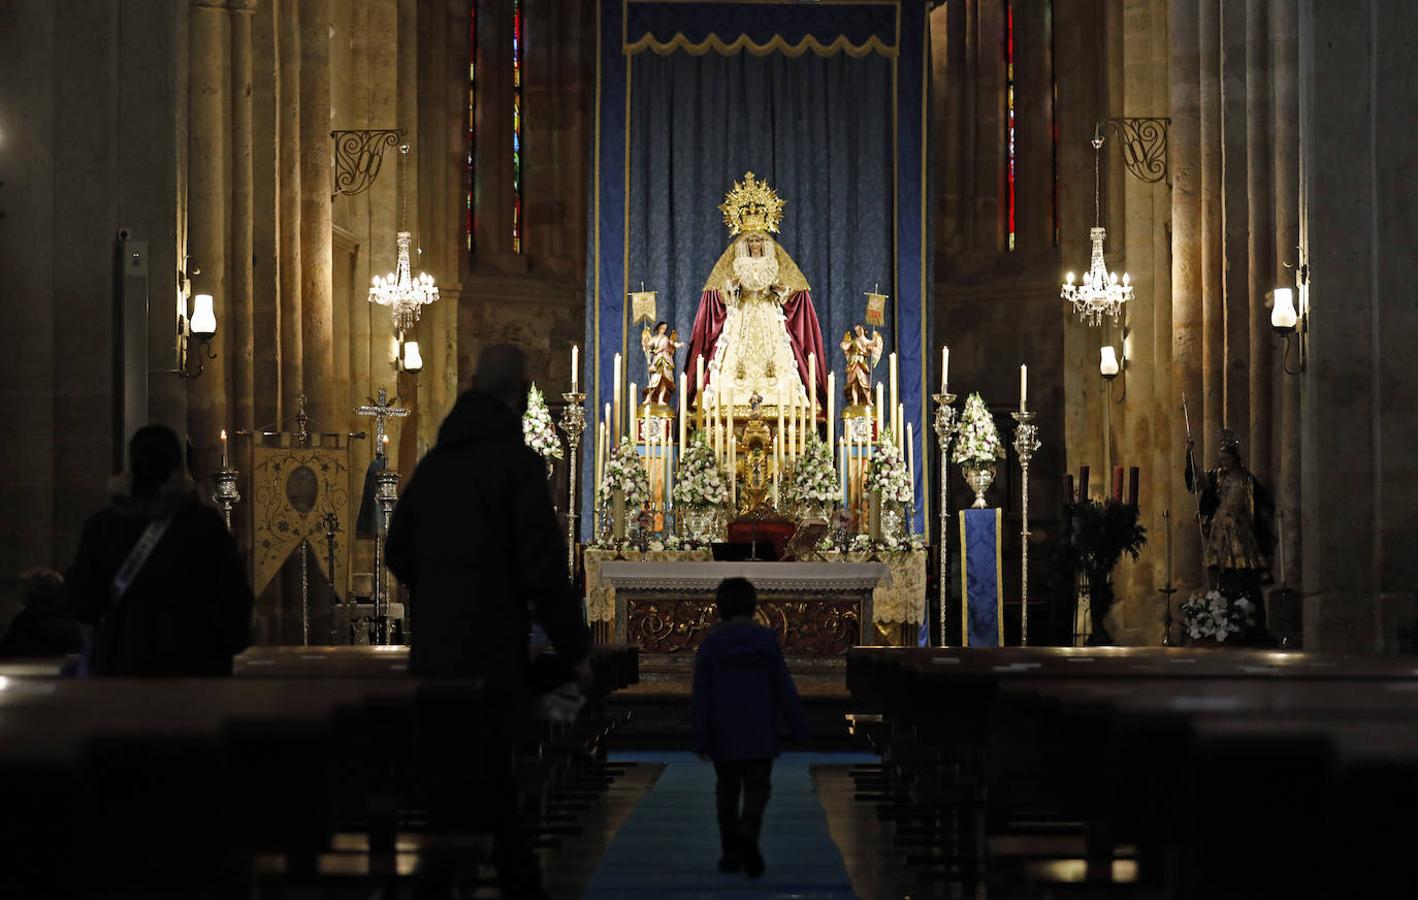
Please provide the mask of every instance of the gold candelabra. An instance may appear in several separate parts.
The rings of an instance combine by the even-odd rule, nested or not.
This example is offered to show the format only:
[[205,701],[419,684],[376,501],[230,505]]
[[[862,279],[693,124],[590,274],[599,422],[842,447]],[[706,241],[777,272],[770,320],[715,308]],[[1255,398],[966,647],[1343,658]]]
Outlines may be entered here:
[[577,541],[577,473],[579,466],[579,449],[581,437],[586,425],[584,405],[586,394],[573,391],[561,394],[566,404],[562,411],[559,424],[566,436],[570,451],[568,460],[569,484],[567,515],[568,549],[568,577],[575,582],[575,549]]
[[385,646],[391,638],[389,615],[389,592],[388,577],[382,555],[383,546],[387,536],[393,509],[397,500],[398,473],[387,468],[377,473],[375,498],[381,509],[381,519],[378,536],[375,543],[376,558],[375,563],[374,606],[375,633],[371,642]]

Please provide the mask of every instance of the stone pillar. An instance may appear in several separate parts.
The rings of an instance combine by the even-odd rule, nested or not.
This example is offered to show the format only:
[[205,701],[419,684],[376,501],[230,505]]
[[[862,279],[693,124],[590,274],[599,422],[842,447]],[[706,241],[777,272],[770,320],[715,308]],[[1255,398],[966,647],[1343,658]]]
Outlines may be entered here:
[[[1299,125],[1297,52],[1298,48],[1297,0],[1277,0],[1271,4],[1273,16],[1270,26],[1273,80],[1274,210],[1274,285],[1293,286],[1294,271],[1285,267],[1296,265],[1299,241]],[[1288,585],[1299,585],[1301,568],[1300,427],[1300,378],[1283,373],[1283,353],[1274,352],[1269,370],[1275,384],[1279,434],[1275,445],[1276,511],[1285,513],[1282,531],[1286,569],[1282,572],[1276,559],[1277,580]]]
[[1225,384],[1225,322],[1223,214],[1224,193],[1220,33],[1220,0],[1200,0],[1198,33],[1200,69],[1200,188],[1201,218],[1199,235],[1201,251],[1202,394],[1193,410],[1200,409],[1201,432],[1196,431],[1197,420],[1193,419],[1198,462],[1209,467],[1215,463],[1217,438],[1224,422]]
[[277,0],[277,58],[279,66],[279,113],[277,133],[279,201],[277,227],[279,231],[279,294],[281,419],[284,423],[296,414],[297,399],[304,391],[302,286],[301,195],[302,187],[301,146],[301,37],[299,5],[291,0]]
[[252,405],[255,427],[264,427],[280,420],[282,377],[282,345],[284,324],[282,315],[280,219],[278,214],[280,195],[279,102],[278,27],[276,0],[259,0],[253,19],[252,99],[252,257],[253,328]]
[[1270,22],[1267,0],[1246,0],[1246,75],[1245,80],[1247,135],[1246,166],[1248,289],[1249,354],[1251,364],[1248,371],[1251,416],[1249,423],[1235,422],[1238,430],[1249,424],[1249,440],[1244,452],[1251,470],[1269,487],[1274,487],[1275,470],[1272,454],[1272,437],[1276,428],[1276,408],[1272,402],[1272,388],[1275,383],[1271,355],[1274,337],[1270,329],[1265,294],[1277,285],[1274,273],[1274,206],[1272,169],[1273,151],[1270,136],[1272,74],[1268,33]]
[[262,424],[254,421],[254,322],[253,263],[254,242],[253,221],[253,119],[252,96],[253,35],[255,0],[229,0],[231,31],[231,166],[229,279],[232,376],[231,383],[232,425],[249,429]]
[[[1171,374],[1170,410],[1180,412],[1185,398],[1192,411],[1192,436],[1202,439],[1202,342],[1201,287],[1203,279],[1201,246],[1202,238],[1201,197],[1202,186],[1200,88],[1200,0],[1173,0],[1169,7],[1169,33],[1171,44],[1169,83],[1171,124],[1169,150],[1172,183]],[[1182,478],[1174,476],[1170,480],[1170,506],[1174,514],[1174,574],[1184,588],[1200,584],[1200,546],[1194,498],[1186,492]],[[1183,423],[1175,414],[1166,419],[1172,423],[1171,446],[1185,449],[1187,436]],[[1180,452],[1171,462],[1179,476],[1183,460]],[[1202,446],[1197,447],[1197,458],[1201,463]]]
[[334,401],[332,263],[332,237],[331,206],[333,190],[330,127],[330,0],[301,0],[299,15],[301,60],[300,81],[300,238],[302,250],[301,285],[303,380],[311,418],[321,430],[336,430],[346,417],[335,418]]
[[[1221,111],[1222,269],[1220,273],[1223,310],[1224,351],[1222,424],[1234,429],[1242,440],[1249,436],[1251,416],[1249,375],[1250,371],[1251,313],[1249,293],[1248,189],[1247,64],[1247,5],[1233,2],[1221,4]],[[1242,453],[1249,453],[1251,448],[1243,446]]]
[[196,454],[193,474],[201,484],[217,464],[220,429],[231,427],[228,404],[229,361],[240,329],[232,327],[234,308],[227,271],[229,249],[228,228],[229,169],[231,140],[229,113],[230,76],[228,66],[230,15],[224,0],[193,0],[190,6],[188,180],[189,253],[202,273],[193,280],[193,293],[211,293],[219,331],[214,345],[217,359],[205,360],[205,374],[189,383],[189,436]]

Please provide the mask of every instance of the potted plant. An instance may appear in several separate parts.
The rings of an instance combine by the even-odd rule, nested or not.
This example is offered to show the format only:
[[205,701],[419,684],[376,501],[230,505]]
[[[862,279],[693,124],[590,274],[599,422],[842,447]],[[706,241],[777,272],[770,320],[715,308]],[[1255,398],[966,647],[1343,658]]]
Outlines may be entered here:
[[1005,459],[1006,453],[993,418],[979,393],[975,392],[969,395],[957,427],[952,459],[961,466],[964,477],[976,494],[972,508],[983,508],[987,506],[985,494],[995,478],[997,461]]
[[702,431],[695,436],[679,465],[672,494],[678,521],[682,521],[686,537],[696,543],[707,543],[712,539],[718,512],[728,498],[728,487],[714,453]]
[[1104,624],[1104,618],[1111,607],[1114,597],[1111,574],[1124,552],[1136,559],[1146,542],[1146,529],[1140,522],[1139,509],[1135,506],[1111,498],[1101,502],[1086,500],[1065,504],[1060,546],[1061,564],[1072,574],[1082,571],[1087,580],[1092,630],[1089,643],[1093,645],[1110,644],[1112,640]]
[[799,457],[787,489],[787,498],[796,508],[800,518],[826,519],[826,509],[841,502],[841,488],[836,467],[829,447],[815,435],[808,435],[806,452]]

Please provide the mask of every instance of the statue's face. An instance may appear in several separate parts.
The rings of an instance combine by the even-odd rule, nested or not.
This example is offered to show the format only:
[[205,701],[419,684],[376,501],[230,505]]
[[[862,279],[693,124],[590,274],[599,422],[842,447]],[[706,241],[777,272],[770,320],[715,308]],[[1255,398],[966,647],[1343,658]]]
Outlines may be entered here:
[[748,239],[749,256],[753,257],[761,257],[764,255],[765,243],[762,235],[751,235]]
[[656,329],[656,335],[665,335],[667,331],[667,324],[661,323]]
[[855,325],[855,334],[859,337],[864,337],[864,328],[860,325]]
[[1228,471],[1233,471],[1240,468],[1240,462],[1235,450],[1229,447],[1220,450],[1218,459],[1221,469]]

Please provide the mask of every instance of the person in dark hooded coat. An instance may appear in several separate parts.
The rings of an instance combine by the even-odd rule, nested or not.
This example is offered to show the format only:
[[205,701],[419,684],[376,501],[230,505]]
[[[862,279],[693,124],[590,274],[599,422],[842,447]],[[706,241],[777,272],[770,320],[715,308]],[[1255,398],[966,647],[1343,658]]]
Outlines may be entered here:
[[[411,610],[418,623],[411,647],[409,674],[424,677],[456,677],[483,681],[487,707],[478,713],[477,728],[486,772],[473,774],[485,780],[474,801],[494,820],[494,860],[503,897],[543,897],[538,863],[521,830],[512,767],[517,739],[531,704],[529,638],[534,621],[548,634],[567,680],[574,670],[583,681],[589,679],[590,636],[568,578],[566,552],[540,457],[524,444],[521,420],[530,387],[522,351],[510,345],[493,345],[481,353],[471,389],[463,394],[440,427],[437,444],[419,463],[394,510],[386,543],[388,568],[409,588]],[[427,765],[430,794],[441,807],[430,810],[430,820],[459,823],[459,767],[468,767],[472,748],[462,747]],[[444,780],[436,770],[447,765],[452,776]]]
[[716,598],[720,620],[705,637],[696,652],[691,699],[692,732],[695,752],[702,758],[712,760],[716,771],[716,798],[722,853],[718,868],[729,873],[741,869],[754,878],[763,873],[765,864],[757,843],[770,792],[772,762],[779,752],[778,723],[785,720],[795,741],[806,740],[806,729],[799,699],[775,632],[753,620],[757,595],[752,583],[743,578],[728,578],[719,584]]
[[[108,504],[85,523],[76,557],[65,576],[65,597],[80,622],[96,627],[88,661],[89,675],[192,677],[230,675],[233,657],[248,645],[254,599],[237,546],[217,509],[203,503],[182,470],[182,447],[176,434],[164,425],[147,425],[135,432],[129,444],[130,475],[117,484]],[[168,525],[120,599],[113,599],[115,577],[151,523],[166,520]]]

